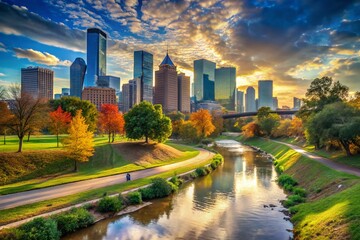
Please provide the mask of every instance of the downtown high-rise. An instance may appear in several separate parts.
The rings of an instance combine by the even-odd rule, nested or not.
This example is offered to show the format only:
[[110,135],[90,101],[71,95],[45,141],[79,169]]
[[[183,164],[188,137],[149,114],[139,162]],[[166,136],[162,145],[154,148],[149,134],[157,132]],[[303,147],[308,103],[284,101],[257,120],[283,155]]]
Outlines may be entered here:
[[241,113],[245,112],[244,105],[244,92],[239,90],[237,90],[236,105],[237,112]]
[[178,76],[178,111],[182,112],[183,113],[189,113],[190,111],[190,77],[185,75],[185,73],[179,73]]
[[87,67],[85,61],[81,58],[76,58],[75,60],[70,67],[70,94],[71,96],[75,96],[81,98],[86,70]]
[[153,102],[153,56],[152,54],[142,50],[138,51],[134,51],[134,79],[139,78],[141,82],[141,101],[147,101],[151,103]]
[[272,109],[274,109],[273,102],[273,81],[271,80],[259,80],[258,83],[258,98],[259,104],[258,108],[265,107],[269,107]]
[[53,99],[54,71],[45,68],[37,67],[30,67],[26,68],[21,68],[21,93],[25,95],[25,93],[30,95],[34,98],[48,99]]
[[95,28],[89,28],[87,31],[87,70],[86,77],[84,83],[84,87],[93,87],[97,85],[98,77],[106,75],[106,59],[107,39],[107,35],[102,30]]
[[245,98],[245,112],[256,112],[257,108],[256,106],[255,93],[255,89],[251,86],[246,89]]
[[205,59],[194,60],[194,97],[195,95],[197,101],[210,100],[214,101],[215,99],[215,91],[214,87],[215,83],[215,73],[216,63],[210,61]]
[[228,110],[235,111],[236,85],[236,68],[234,67],[223,67],[215,70],[215,100]]

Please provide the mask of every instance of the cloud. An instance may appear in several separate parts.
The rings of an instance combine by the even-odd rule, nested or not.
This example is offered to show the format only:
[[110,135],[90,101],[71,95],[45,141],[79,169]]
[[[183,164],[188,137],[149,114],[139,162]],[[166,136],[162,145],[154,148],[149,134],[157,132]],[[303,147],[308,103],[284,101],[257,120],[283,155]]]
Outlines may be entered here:
[[32,62],[34,62],[50,66],[70,66],[72,63],[68,60],[61,61],[55,56],[51,54],[46,52],[42,53],[42,52],[31,49],[28,49],[14,48],[14,50],[16,57],[21,58],[25,58]]
[[63,24],[59,24],[50,20],[45,19],[37,14],[27,11],[26,9],[15,6],[11,6],[0,1],[0,32],[9,35],[18,35],[25,36],[48,45],[69,49],[74,51],[85,52],[85,46],[84,42],[86,38],[86,33],[83,31],[74,29],[72,30]]
[[0,42],[0,52],[7,52],[7,49],[6,49],[4,44]]
[[2,77],[7,76],[3,73],[0,73],[0,77]]

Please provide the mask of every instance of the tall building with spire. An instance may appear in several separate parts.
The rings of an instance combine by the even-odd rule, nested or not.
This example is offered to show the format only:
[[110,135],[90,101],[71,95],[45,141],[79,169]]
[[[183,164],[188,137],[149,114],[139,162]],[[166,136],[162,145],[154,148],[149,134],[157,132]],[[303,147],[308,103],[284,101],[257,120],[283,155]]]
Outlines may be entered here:
[[141,81],[141,101],[147,101],[151,103],[153,102],[153,56],[152,54],[142,50],[138,51],[134,51],[134,79],[139,78]]
[[75,96],[81,98],[85,75],[87,66],[86,67],[85,61],[81,58],[76,58],[75,60],[70,67],[70,94],[71,96]]
[[84,87],[92,87],[96,86],[99,76],[103,76],[106,75],[106,57],[107,41],[107,37],[106,33],[99,29],[95,28],[88,28],[87,31],[87,71],[86,78],[84,83]]
[[155,85],[154,104],[161,104],[164,112],[170,112],[178,110],[178,80],[176,66],[175,66],[167,53],[163,61],[159,66],[159,70],[155,72]]

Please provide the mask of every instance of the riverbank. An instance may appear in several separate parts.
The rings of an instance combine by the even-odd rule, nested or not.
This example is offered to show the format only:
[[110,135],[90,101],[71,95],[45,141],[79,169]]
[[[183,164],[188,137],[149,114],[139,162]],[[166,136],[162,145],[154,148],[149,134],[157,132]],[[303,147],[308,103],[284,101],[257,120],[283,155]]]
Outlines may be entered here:
[[243,143],[257,147],[266,152],[272,155],[276,158],[276,165],[279,170],[289,175],[295,179],[300,187],[306,189],[307,193],[306,203],[303,203],[290,208],[293,215],[291,219],[294,224],[294,239],[360,239],[360,204],[359,200],[360,192],[360,178],[346,173],[336,171],[320,163],[314,161],[289,147],[277,142],[271,140],[258,138],[246,139],[241,137],[237,139]]

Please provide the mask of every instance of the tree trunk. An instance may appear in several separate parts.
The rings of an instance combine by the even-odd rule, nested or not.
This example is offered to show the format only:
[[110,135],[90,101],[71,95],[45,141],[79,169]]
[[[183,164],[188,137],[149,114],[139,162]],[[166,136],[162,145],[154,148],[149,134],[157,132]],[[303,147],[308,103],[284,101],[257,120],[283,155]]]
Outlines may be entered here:
[[30,140],[31,131],[28,132],[28,137],[27,142],[31,141]]
[[23,136],[21,137],[19,137],[19,145],[18,152],[22,152],[23,142]]
[[60,134],[57,134],[57,147],[59,147],[59,136],[58,135]]
[[148,136],[146,134],[145,138],[146,137],[145,143],[148,143]]
[[342,145],[346,152],[347,156],[351,156],[352,154],[351,153],[349,144],[345,141],[340,141],[341,145]]
[[74,172],[77,172],[78,170],[77,166],[77,162],[78,161],[74,160]]
[[108,135],[108,143],[110,143],[111,136],[111,132],[109,130]]
[[112,132],[112,144],[114,142],[115,138],[115,132]]

